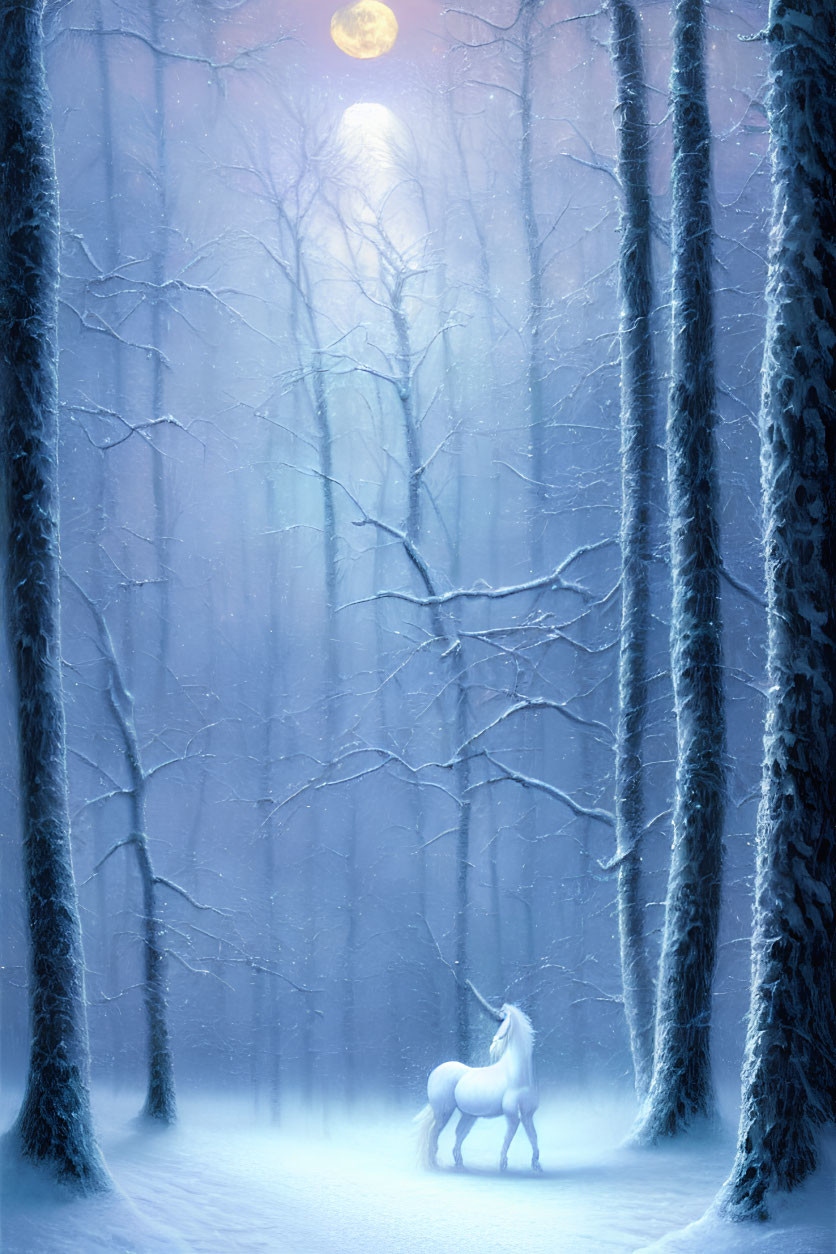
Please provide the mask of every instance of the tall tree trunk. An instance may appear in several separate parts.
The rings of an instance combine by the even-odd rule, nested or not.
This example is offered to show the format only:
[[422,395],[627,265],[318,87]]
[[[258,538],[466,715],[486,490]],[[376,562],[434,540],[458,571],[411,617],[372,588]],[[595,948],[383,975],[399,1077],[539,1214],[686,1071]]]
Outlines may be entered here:
[[732,1218],[765,1218],[770,1192],[792,1188],[811,1172],[816,1164],[818,1127],[836,1118],[836,1008],[834,1004],[834,883],[836,879],[836,777],[833,748],[836,738],[836,251],[836,12],[829,0],[772,0],[768,30],[771,53],[771,87],[768,104],[775,189],[761,422],[769,625],[768,646],[769,690],[758,835],[752,996],[743,1079],[743,1102],[736,1160],[720,1201]]
[[[287,687],[283,654],[281,649],[280,576],[278,537],[269,536],[268,577],[268,652],[263,710],[264,725],[263,794],[269,811],[264,823],[263,835],[264,857],[263,869],[266,900],[266,957],[268,965],[278,966],[280,958],[279,918],[279,885],[277,873],[276,845],[279,838],[278,825],[269,817],[274,807],[273,790],[276,785],[275,761],[280,753],[276,732]],[[273,977],[268,980],[266,995],[267,1033],[266,1037],[269,1114],[274,1122],[279,1118],[281,1071],[281,1030],[279,1000],[276,988],[277,980]],[[266,449],[265,514],[269,531],[278,530],[281,524],[280,502],[277,482],[279,455],[275,430],[271,424],[268,430]]]
[[521,78],[519,91],[521,135],[520,160],[520,193],[528,272],[527,280],[528,292],[527,324],[528,338],[527,382],[529,418],[529,443],[533,492],[532,512],[529,521],[529,549],[533,574],[542,571],[544,551],[544,531],[547,521],[547,493],[545,459],[546,416],[543,388],[545,370],[544,313],[542,282],[542,246],[534,202],[533,143],[533,74],[535,34],[534,25],[542,0],[522,0],[520,11],[521,33]]
[[[97,0],[94,19],[97,35],[94,46],[99,82],[101,120],[101,152],[103,177],[105,238],[102,242],[106,270],[113,272],[119,264],[120,244],[113,96],[110,65],[107,51],[101,0]],[[119,969],[117,941],[113,934],[113,913],[110,909],[107,877],[102,874],[96,878],[96,910],[100,935],[99,978],[110,991],[119,987]],[[96,544],[93,595],[98,600],[103,599],[106,560],[103,547],[113,506],[115,486],[106,468],[107,455],[103,451],[99,456],[96,481]],[[125,395],[122,346],[116,338],[108,346],[110,406],[123,418]],[[115,1085],[120,1067],[118,1060],[123,1052],[122,1018],[115,1007],[109,1006],[104,1014],[110,1043],[108,1064]],[[95,860],[99,861],[109,845],[110,823],[104,808],[97,806],[93,817]]]
[[164,927],[159,906],[157,883],[148,847],[146,816],[146,778],[134,771],[135,780],[131,800],[132,822],[131,843],[135,853],[142,887],[143,959],[144,976],[143,991],[146,1013],[147,1039],[148,1087],[142,1114],[163,1124],[171,1124],[177,1121],[173,1063],[168,1022],[166,963],[164,939]]
[[313,380],[315,421],[318,445],[318,456],[321,479],[323,511],[323,551],[326,627],[325,654],[325,715],[328,755],[333,756],[336,751],[336,730],[337,696],[340,684],[337,615],[338,591],[337,529],[333,479],[334,473],[332,424],[324,369],[314,313],[310,312],[312,331],[314,371]]
[[[268,1097],[270,1117],[273,1122],[277,1122],[280,1116],[282,1093],[282,1019],[279,1008],[279,1000],[276,989],[276,978],[271,978],[268,985],[267,1006],[267,1055]],[[276,860],[275,835],[271,831],[265,838],[265,881],[268,889],[267,944],[268,960],[276,963],[280,957],[278,891]]]
[[81,933],[70,846],[60,639],[57,444],[57,340],[58,206],[48,102],[42,56],[41,3],[37,0],[7,0],[0,16],[0,325],[2,332],[5,501],[8,525],[7,599],[11,650],[17,686],[25,883],[31,951],[30,992],[31,1042],[26,1091],[12,1135],[24,1156],[46,1164],[77,1191],[102,1191],[110,1182],[95,1139],[89,1101],[89,1055]]
[[[301,868],[301,893],[303,941],[302,946],[302,968],[304,985],[312,990],[317,982],[319,949],[317,944],[319,919],[319,867],[315,856],[320,847],[319,815],[312,812],[308,824],[309,842]],[[306,1107],[311,1108],[315,1096],[321,1089],[320,1055],[324,1052],[318,1030],[317,1020],[322,1012],[314,992],[308,992],[305,997],[300,1027],[301,1059],[301,1096]]]
[[[548,485],[546,481],[546,438],[548,426],[544,384],[546,372],[545,332],[545,300],[543,290],[543,253],[541,233],[535,207],[534,153],[534,67],[538,32],[536,27],[542,7],[541,0],[521,0],[519,15],[521,66],[519,93],[520,121],[520,205],[525,245],[527,298],[526,325],[528,354],[526,363],[531,491],[528,525],[528,554],[531,574],[539,574],[543,569],[545,542],[548,525]],[[538,916],[535,908],[541,849],[536,837],[525,848],[526,877],[528,885],[525,896],[528,979],[528,1008],[534,1020],[538,1022],[544,989],[541,979],[541,954],[538,943]],[[546,772],[546,745],[543,722],[537,719],[531,729],[525,724],[523,745],[541,778]],[[539,803],[534,801],[531,829],[539,834],[543,829]],[[551,933],[560,932],[559,909],[550,918]],[[527,821],[521,818],[520,825],[522,831]]]
[[677,732],[677,765],[673,823],[674,830],[657,1001],[653,1079],[634,1135],[646,1143],[678,1132],[713,1109],[709,1046],[712,986],[718,930],[725,791],[723,761],[725,743],[719,593],[720,559],[716,513],[715,404],[712,300],[712,237],[710,203],[710,129],[704,70],[705,0],[676,0],[672,81],[674,130],[673,205],[672,381],[667,430],[672,586],[671,660]]
[[[299,223],[287,215],[283,205],[277,202],[279,236],[284,226],[289,230],[294,259],[293,281],[290,286],[290,326],[300,371],[313,375],[309,396],[316,435],[323,512],[322,549],[325,592],[325,654],[323,676],[324,752],[326,760],[333,760],[337,747],[337,697],[340,687],[337,615],[338,581],[336,506],[334,496],[333,426],[319,323],[315,302],[315,289],[304,254],[304,242]],[[302,871],[305,917],[305,982],[311,984],[318,960],[318,934],[315,903],[314,878],[321,873],[322,848],[318,833],[322,810],[309,826],[309,845]],[[313,1056],[317,1011],[312,994],[307,994],[302,1023],[303,1058],[302,1062],[303,1092],[308,1105],[313,1099],[316,1067]],[[308,343],[303,342],[302,314],[307,324]],[[273,640],[274,649],[279,647],[278,639]]]
[[358,1095],[357,1074],[358,1043],[356,998],[358,967],[360,897],[360,871],[358,863],[358,831],[356,798],[350,794],[345,801],[345,933],[343,945],[343,964],[342,1029],[344,1097],[349,1106],[353,1105]]
[[[152,279],[151,316],[152,373],[151,390],[151,419],[162,419],[165,403],[165,386],[163,349],[167,328],[164,288],[166,277],[169,167],[166,128],[165,58],[157,52],[152,52],[155,150],[154,184],[156,195],[156,220],[153,225],[151,244]],[[154,544],[159,585],[160,624],[156,678],[158,709],[160,713],[167,688],[171,641],[171,555],[170,514],[164,454],[152,440],[151,448],[154,509]],[[160,0],[149,0],[149,27],[152,44],[159,48],[162,43]]]
[[[505,937],[504,900],[506,895],[501,889],[501,881],[505,880],[500,874],[500,839],[507,826],[502,820],[501,814],[489,793],[487,801],[482,803],[489,805],[489,814],[485,820],[489,825],[492,832],[489,856],[489,874],[491,911],[495,942],[495,989],[498,996],[505,997],[510,966],[508,959],[509,946]],[[502,533],[502,480],[499,472],[495,471],[486,487],[489,492],[488,550],[490,557],[487,575],[493,587],[499,585],[502,579],[500,559],[500,537]]]
[[[470,1061],[472,1053],[472,1041],[470,1011],[470,994],[467,983],[471,975],[470,944],[470,836],[472,805],[469,789],[471,780],[471,762],[465,749],[465,755],[458,753],[454,769],[455,791],[459,811],[457,824],[456,851],[457,880],[455,926],[456,1014],[456,1030],[459,1059]],[[457,641],[452,657],[453,664],[457,669],[454,692],[457,745],[466,745],[470,727],[468,689],[464,676],[465,662],[461,642]]]
[[506,989],[503,916],[499,861],[500,853],[500,829],[495,808],[491,806],[486,816],[486,821],[492,830],[488,853],[489,865],[490,914],[492,925],[494,949],[494,972],[493,987],[503,996]]
[[397,344],[396,359],[398,378],[398,395],[402,416],[407,464],[407,514],[405,530],[410,542],[419,543],[421,538],[421,481],[422,471],[420,443],[416,412],[415,385],[409,324],[404,298],[404,288],[408,273],[403,271],[397,277],[391,290],[391,315]]
[[647,662],[650,603],[648,571],[649,547],[650,459],[655,427],[651,314],[652,306],[651,206],[648,165],[649,134],[640,30],[632,0],[611,0],[612,56],[616,79],[619,114],[618,137],[618,170],[623,192],[620,250],[621,338],[621,464],[622,492],[621,541],[621,635],[618,682],[619,694],[615,774],[615,807],[618,878],[617,900],[623,997],[637,1094],[642,1099],[650,1086],[653,1062],[653,989],[647,956],[641,883],[641,861],[645,806],[643,754],[647,713]]

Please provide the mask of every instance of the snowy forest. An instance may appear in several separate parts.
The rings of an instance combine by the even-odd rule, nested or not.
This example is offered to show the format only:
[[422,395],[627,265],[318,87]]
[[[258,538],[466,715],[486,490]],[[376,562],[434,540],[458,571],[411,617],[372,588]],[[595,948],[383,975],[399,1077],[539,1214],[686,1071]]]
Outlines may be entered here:
[[836,1247],[836,926],[836,7],[818,0],[391,0],[113,0],[0,0],[0,372],[4,626],[0,648],[0,1055],[3,1184],[0,1243],[5,1253],[531,1254],[644,1250],[831,1254]]

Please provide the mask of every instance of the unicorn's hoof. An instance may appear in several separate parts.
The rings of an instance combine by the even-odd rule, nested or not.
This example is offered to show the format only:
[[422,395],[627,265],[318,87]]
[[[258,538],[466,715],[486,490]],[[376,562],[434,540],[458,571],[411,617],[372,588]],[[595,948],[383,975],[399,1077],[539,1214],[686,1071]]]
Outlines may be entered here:
[[507,1159],[501,1159],[499,1165],[501,1173],[507,1171]]
[[535,1174],[542,1174],[543,1172],[542,1166],[540,1164],[539,1160],[532,1162],[532,1172]]

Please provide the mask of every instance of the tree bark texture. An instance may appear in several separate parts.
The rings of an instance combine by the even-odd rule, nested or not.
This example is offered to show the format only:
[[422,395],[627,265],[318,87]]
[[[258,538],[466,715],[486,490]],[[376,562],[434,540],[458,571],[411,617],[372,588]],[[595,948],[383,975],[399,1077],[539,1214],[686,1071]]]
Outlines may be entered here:
[[[152,346],[151,416],[153,421],[161,420],[165,410],[165,365],[163,351],[167,333],[167,300],[165,292],[169,224],[169,172],[165,59],[160,53],[152,51],[154,107],[155,162],[153,183],[156,194],[156,213],[151,260],[152,285],[150,342]],[[165,696],[171,651],[171,591],[172,541],[170,531],[170,503],[164,454],[156,442],[151,442],[151,451],[154,512],[154,548],[156,557],[160,615],[158,668],[156,680],[158,706]],[[161,14],[165,9],[160,0],[150,0],[148,12],[152,45],[162,47]]]
[[131,838],[137,861],[142,886],[143,960],[144,974],[143,989],[147,1021],[148,1087],[142,1114],[163,1124],[173,1124],[176,1120],[176,1105],[173,1062],[168,1021],[166,962],[164,939],[164,929],[159,906],[157,884],[148,847],[145,811],[145,778],[134,787],[131,799],[133,829]]
[[390,286],[391,317],[396,340],[397,390],[402,414],[408,476],[406,534],[410,541],[416,544],[420,542],[422,521],[421,504],[421,479],[423,471],[420,453],[420,439],[416,415],[414,388],[413,355],[409,330],[409,322],[405,306],[405,284],[409,277],[409,271],[404,268],[393,275]]
[[544,331],[544,302],[542,286],[542,245],[534,200],[533,141],[533,79],[535,34],[534,25],[540,6],[539,0],[522,0],[520,10],[521,40],[520,123],[521,127],[520,180],[521,207],[528,268],[528,308],[527,313],[528,359],[529,442],[533,491],[532,512],[529,523],[529,540],[532,574],[542,571],[547,510],[546,459],[546,437],[547,423],[544,394],[545,358]]
[[655,427],[652,307],[651,205],[648,166],[649,136],[640,28],[632,0],[611,0],[612,39],[611,47],[618,99],[618,172],[623,191],[620,246],[621,466],[622,490],[621,541],[621,637],[618,674],[619,698],[616,749],[615,817],[618,866],[617,898],[623,995],[637,1094],[643,1099],[650,1085],[653,1061],[653,986],[647,957],[641,884],[641,859],[645,811],[643,751],[647,713],[647,659],[650,616],[649,563],[650,463]]
[[799,1184],[816,1166],[818,1128],[836,1117],[836,1010],[834,1006],[834,879],[836,867],[836,427],[836,12],[829,0],[771,0],[768,31],[771,60],[769,112],[774,195],[761,420],[768,628],[769,689],[758,834],[752,994],[743,1077],[743,1100],[736,1160],[721,1197],[721,1209],[734,1218],[765,1218],[770,1194]]
[[716,511],[714,347],[712,301],[712,233],[710,203],[710,129],[704,69],[705,0],[676,0],[672,78],[674,152],[672,226],[672,376],[667,433],[672,588],[671,659],[677,732],[677,761],[673,824],[674,830],[656,1008],[654,1070],[649,1094],[633,1135],[646,1143],[677,1133],[713,1109],[709,1046],[712,984],[717,948],[725,793],[723,759],[725,741],[719,592],[720,556]]
[[[472,1029],[467,984],[471,971],[470,946],[470,835],[472,812],[472,804],[470,796],[471,764],[469,757],[461,751],[457,753],[454,770],[455,792],[458,804],[458,814],[456,840],[456,908],[455,931],[456,1009],[456,1029],[459,1057],[469,1062],[472,1056]],[[453,654],[453,663],[457,669],[454,690],[456,730],[459,747],[466,744],[470,727],[468,689],[464,675],[464,661],[460,642]]]
[[11,651],[18,694],[21,802],[23,822],[25,890],[29,924],[31,1046],[25,1096],[12,1134],[24,1156],[49,1166],[65,1182],[86,1193],[106,1189],[110,1182],[95,1140],[89,1101],[89,1057],[81,934],[70,846],[60,637],[57,442],[57,346],[58,208],[51,129],[42,54],[41,5],[37,0],[5,0],[0,9],[0,317],[6,512],[8,525],[7,611]]

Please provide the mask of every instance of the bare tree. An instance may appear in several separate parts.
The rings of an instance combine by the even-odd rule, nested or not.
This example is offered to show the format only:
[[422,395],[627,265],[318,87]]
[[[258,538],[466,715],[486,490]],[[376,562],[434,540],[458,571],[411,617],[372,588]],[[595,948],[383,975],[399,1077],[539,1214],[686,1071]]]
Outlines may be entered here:
[[96,623],[98,645],[105,665],[108,703],[119,733],[130,781],[125,788],[116,788],[97,801],[103,801],[117,795],[126,795],[130,805],[130,834],[112,845],[95,866],[96,874],[119,848],[130,847],[134,853],[142,887],[142,905],[144,969],[143,987],[147,1025],[148,1088],[142,1114],[165,1124],[175,1123],[176,1103],[168,1012],[164,931],[159,902],[159,887],[166,885],[186,896],[185,892],[172,882],[156,874],[152,863],[147,830],[147,791],[152,772],[144,768],[135,720],[133,698],[125,683],[104,613],[75,580],[67,578],[85,602]]
[[70,848],[60,634],[57,461],[57,349],[58,211],[52,138],[42,56],[41,3],[37,0],[8,0],[0,16],[0,203],[3,207],[0,246],[0,324],[2,330],[5,496],[8,554],[6,586],[11,647],[17,686],[25,881],[31,951],[30,995],[31,1041],[26,1091],[12,1135],[24,1156],[48,1166],[77,1191],[96,1192],[109,1188],[109,1178],[96,1142],[89,1103],[89,1057],[81,934]]
[[[156,351],[149,356],[152,377],[150,401],[152,421],[161,419],[165,411],[165,369],[164,348],[167,335],[167,306],[166,275],[170,226],[170,166],[167,135],[166,58],[161,49],[161,0],[149,0],[148,11],[153,91],[155,153],[151,179],[154,196],[154,218],[151,242],[150,341]],[[167,480],[163,450],[155,443],[151,448],[156,560],[159,598],[159,651],[156,681],[159,700],[164,693],[171,648],[171,552],[172,548],[170,486]]]

